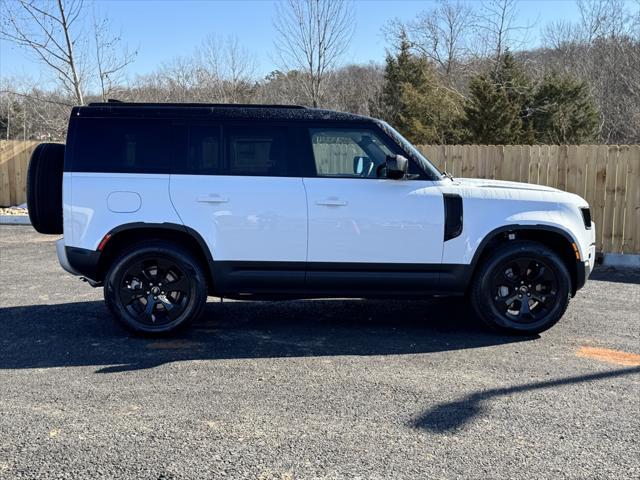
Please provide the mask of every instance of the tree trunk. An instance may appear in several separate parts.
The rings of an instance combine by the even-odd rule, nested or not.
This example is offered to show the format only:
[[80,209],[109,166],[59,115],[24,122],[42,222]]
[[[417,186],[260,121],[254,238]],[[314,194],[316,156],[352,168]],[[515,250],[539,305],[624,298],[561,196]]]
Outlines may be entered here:
[[73,46],[70,38],[65,11],[62,0],[58,0],[58,5],[61,17],[61,19],[67,47],[67,52],[69,64],[72,74],[74,93],[77,101],[79,105],[84,105],[84,100],[79,78],[77,72],[74,55],[73,54]]

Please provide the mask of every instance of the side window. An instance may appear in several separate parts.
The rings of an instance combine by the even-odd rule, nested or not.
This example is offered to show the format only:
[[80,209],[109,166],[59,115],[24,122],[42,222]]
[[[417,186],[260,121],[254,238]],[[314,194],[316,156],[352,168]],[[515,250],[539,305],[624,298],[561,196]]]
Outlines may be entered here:
[[174,163],[180,161],[186,153],[186,128],[169,120],[143,119],[102,119],[86,118],[78,122],[72,163],[72,171],[87,172],[154,173],[169,173]]
[[269,127],[257,125],[255,126],[234,126],[225,129],[225,133],[227,156],[227,174],[232,175],[277,176],[287,176],[288,149],[287,144],[287,127]]
[[219,125],[192,125],[190,129],[189,152],[186,173],[203,175],[212,174],[220,174],[222,165],[221,158],[221,129]]
[[310,132],[316,170],[318,176],[365,178],[377,178],[380,170],[384,164],[387,156],[392,153],[375,132],[365,129],[329,128],[325,129],[313,128]]

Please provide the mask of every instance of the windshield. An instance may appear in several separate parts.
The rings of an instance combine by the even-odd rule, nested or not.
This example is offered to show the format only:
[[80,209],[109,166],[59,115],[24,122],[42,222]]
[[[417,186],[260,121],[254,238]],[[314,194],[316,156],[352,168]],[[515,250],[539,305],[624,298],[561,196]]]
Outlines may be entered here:
[[398,132],[387,123],[383,121],[378,121],[381,127],[395,142],[399,144],[402,148],[427,174],[433,180],[439,179],[443,176],[440,171],[417,149]]

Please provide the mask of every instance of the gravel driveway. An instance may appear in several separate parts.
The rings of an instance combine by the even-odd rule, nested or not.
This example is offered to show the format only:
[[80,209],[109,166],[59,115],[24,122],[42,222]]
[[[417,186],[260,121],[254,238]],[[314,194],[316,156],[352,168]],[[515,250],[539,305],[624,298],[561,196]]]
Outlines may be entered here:
[[63,272],[56,262],[53,238],[36,234],[29,226],[2,226],[0,236],[0,478],[123,478],[168,479],[194,478],[310,479],[589,478],[615,479],[640,478],[640,273],[598,271],[572,302],[565,317],[555,328],[533,339],[504,336],[484,332],[459,300],[409,302],[341,300],[244,303],[210,301],[200,322],[179,338],[160,340],[133,338],[111,321],[102,302],[102,293]]

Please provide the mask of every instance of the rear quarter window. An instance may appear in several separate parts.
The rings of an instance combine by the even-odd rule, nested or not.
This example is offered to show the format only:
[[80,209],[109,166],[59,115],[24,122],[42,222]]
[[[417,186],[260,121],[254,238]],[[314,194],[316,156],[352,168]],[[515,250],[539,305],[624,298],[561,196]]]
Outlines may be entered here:
[[186,126],[176,121],[164,119],[144,119],[84,118],[78,120],[74,134],[73,156],[70,163],[71,171],[84,172],[128,173],[171,173],[172,165],[183,163],[187,150],[187,139]]

